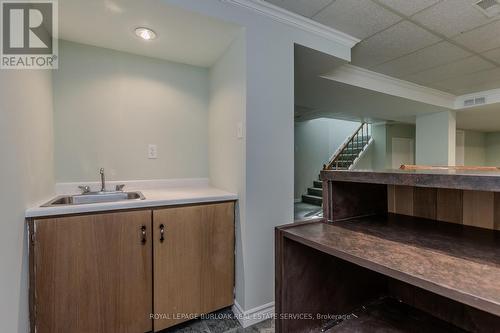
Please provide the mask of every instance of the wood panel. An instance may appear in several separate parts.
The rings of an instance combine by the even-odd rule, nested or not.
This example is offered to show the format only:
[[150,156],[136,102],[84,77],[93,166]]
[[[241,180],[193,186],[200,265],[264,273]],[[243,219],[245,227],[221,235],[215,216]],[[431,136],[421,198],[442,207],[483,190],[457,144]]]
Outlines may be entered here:
[[[35,318],[36,331],[40,333],[135,333],[152,331],[152,321],[150,317],[152,310],[152,268],[151,211],[135,211],[129,212],[91,215],[35,220],[34,260],[36,281],[34,288],[36,309]],[[146,226],[146,244],[142,243],[141,226]]]
[[358,216],[363,216],[383,213],[387,212],[387,185],[357,183],[337,182],[330,182],[330,186],[327,187],[329,192],[326,198],[330,200],[329,206],[326,212],[325,218],[330,222],[352,218]]
[[456,189],[428,188],[396,185],[387,185],[388,191],[388,212],[404,215],[433,219],[446,222],[469,225],[483,228],[500,230],[500,193],[480,191],[464,191]]
[[500,268],[498,264],[500,255],[500,233],[495,231],[413,217],[394,214],[384,216],[372,216],[337,222],[332,224],[320,223],[302,225],[284,230],[282,235],[296,242],[396,279],[500,317]]
[[235,252],[234,203],[225,203],[225,204],[206,206],[202,214],[203,232],[204,234],[202,248],[203,248],[201,264],[202,262],[201,276],[202,288],[201,311],[205,314],[233,304],[234,300],[234,268]]
[[463,224],[463,190],[445,189],[437,189],[437,220],[454,223]]
[[413,216],[431,219],[436,219],[437,213],[437,190],[434,188],[428,188],[414,187],[413,211],[414,209]]
[[[163,209],[154,211],[153,215],[154,243],[154,265],[155,269],[154,280],[154,311],[160,318],[154,322],[154,330],[159,331],[206,313],[231,305],[233,301],[234,271],[234,203],[215,204]],[[160,225],[164,225],[165,235],[164,243],[160,241]]]
[[388,212],[391,213],[396,213],[396,209],[395,205],[396,201],[395,194],[396,194],[395,185],[387,185],[388,199]]
[[500,230],[500,193],[496,192],[494,195],[494,227],[496,230]]
[[368,301],[383,294],[386,286],[384,278],[373,272],[308,247],[282,236],[279,232],[276,237],[280,237],[277,258],[277,295],[277,307],[276,332],[283,333],[317,332],[335,316],[345,314]]
[[494,229],[494,192],[474,191],[464,191],[463,198],[463,223],[467,225],[491,229]]
[[399,214],[412,216],[414,209],[413,203],[414,195],[414,188],[410,186],[395,186],[395,213]]

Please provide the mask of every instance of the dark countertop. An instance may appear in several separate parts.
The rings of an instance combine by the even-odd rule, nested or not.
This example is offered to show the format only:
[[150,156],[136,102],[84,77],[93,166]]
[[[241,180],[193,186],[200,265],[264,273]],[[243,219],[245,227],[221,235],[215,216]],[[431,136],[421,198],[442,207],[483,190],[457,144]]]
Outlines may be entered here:
[[360,218],[329,224],[319,222],[291,225],[282,228],[285,237],[358,265],[482,310],[500,316],[500,232],[394,214]]
[[488,171],[468,171],[446,170],[351,170],[347,171],[343,170],[323,170],[321,173],[321,180],[364,183],[399,185],[440,188],[489,191],[500,191],[500,172]]

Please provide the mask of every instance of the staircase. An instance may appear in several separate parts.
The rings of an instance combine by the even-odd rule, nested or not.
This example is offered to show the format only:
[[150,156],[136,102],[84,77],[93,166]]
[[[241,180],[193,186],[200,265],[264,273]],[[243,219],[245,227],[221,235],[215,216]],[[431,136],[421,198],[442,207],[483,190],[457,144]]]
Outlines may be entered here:
[[303,195],[302,196],[302,202],[314,205],[321,206],[322,204],[322,182],[318,180],[319,181],[313,181],[313,187],[309,188],[308,187],[307,194]]
[[[328,163],[323,166],[324,170],[351,170],[372,142],[371,131],[370,124],[362,123],[358,129],[349,137],[344,142],[332,157]],[[302,195],[302,202],[314,205],[321,206],[322,204],[322,184],[318,176],[318,180],[313,181],[313,187],[308,188],[307,194]]]

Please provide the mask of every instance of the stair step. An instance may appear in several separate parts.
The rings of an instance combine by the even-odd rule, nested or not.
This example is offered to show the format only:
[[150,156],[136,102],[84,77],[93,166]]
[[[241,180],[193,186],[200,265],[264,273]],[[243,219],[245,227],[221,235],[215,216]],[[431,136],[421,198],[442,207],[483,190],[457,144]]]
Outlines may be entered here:
[[334,163],[333,166],[349,166],[354,162],[352,161],[338,161]]
[[308,188],[308,191],[307,191],[309,195],[311,195],[321,197],[323,196],[322,188]]
[[314,205],[321,206],[322,204],[322,197],[315,196],[311,195],[302,195],[302,202]]
[[313,181],[313,186],[316,188],[322,188],[323,183],[320,181]]

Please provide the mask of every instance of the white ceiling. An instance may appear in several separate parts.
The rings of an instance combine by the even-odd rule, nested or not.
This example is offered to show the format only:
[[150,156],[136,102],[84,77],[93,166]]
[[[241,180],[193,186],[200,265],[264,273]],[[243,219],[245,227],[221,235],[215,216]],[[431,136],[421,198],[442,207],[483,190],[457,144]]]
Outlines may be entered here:
[[266,0],[269,2],[361,39],[363,40],[353,49],[352,64],[422,85],[458,95],[496,88],[500,88],[500,16],[489,18],[472,5],[479,0]]
[[498,132],[500,129],[500,103],[487,105],[460,110],[456,114],[457,128],[463,129],[480,131],[487,132]]
[[[240,30],[237,26],[193,13],[167,4],[162,0],[65,0],[59,2],[59,34],[61,39],[147,56],[204,67],[210,67],[228,47]],[[134,36],[134,28],[144,26],[153,29],[158,35],[157,39],[150,41],[144,41]]]
[[416,115],[439,112],[447,109],[441,107],[394,96],[323,78],[317,74],[330,71],[345,62],[339,59],[299,45],[295,45],[295,120],[300,121],[317,118],[326,117],[356,121],[376,122],[381,121],[415,122]]

